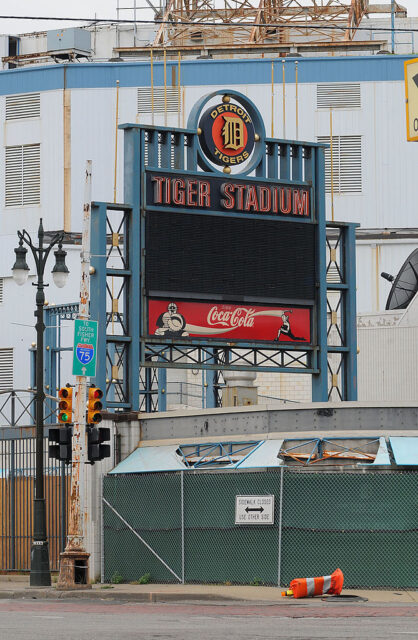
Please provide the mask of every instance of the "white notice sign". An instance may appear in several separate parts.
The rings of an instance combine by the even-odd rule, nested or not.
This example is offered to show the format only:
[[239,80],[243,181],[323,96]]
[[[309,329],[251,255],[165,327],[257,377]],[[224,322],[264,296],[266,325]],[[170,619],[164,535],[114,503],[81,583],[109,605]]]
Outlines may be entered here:
[[274,524],[274,495],[247,496],[241,495],[236,496],[235,509],[235,524],[243,524],[247,525],[252,524]]

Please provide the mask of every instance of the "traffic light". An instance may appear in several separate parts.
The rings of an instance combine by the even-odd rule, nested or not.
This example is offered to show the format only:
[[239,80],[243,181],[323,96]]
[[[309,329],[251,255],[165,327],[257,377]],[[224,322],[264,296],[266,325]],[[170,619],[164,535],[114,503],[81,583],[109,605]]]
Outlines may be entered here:
[[66,463],[70,463],[72,458],[72,426],[65,426],[65,427],[49,429],[48,438],[49,445],[48,450],[49,454],[49,458],[53,458],[62,461]]
[[103,406],[101,401],[100,401],[103,396],[102,390],[94,386],[91,386],[88,391],[87,414],[87,424],[97,424],[102,421],[102,417],[101,413]]
[[72,423],[72,415],[73,409],[72,405],[73,397],[73,390],[68,383],[66,386],[60,389],[58,394],[60,399],[58,407],[59,407],[58,422],[62,424],[68,424]]
[[102,427],[87,426],[88,448],[88,461],[92,464],[105,458],[110,457],[111,453],[110,448],[110,444],[103,444],[107,441],[110,441],[110,428]]

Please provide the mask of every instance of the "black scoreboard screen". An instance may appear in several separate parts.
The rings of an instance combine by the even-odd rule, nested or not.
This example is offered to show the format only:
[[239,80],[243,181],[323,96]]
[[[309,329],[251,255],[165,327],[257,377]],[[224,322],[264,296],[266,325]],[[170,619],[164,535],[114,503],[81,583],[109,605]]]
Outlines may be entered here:
[[146,215],[146,263],[145,284],[147,296],[158,295],[163,292],[177,296],[182,293],[204,298],[243,300],[259,299],[282,301],[292,301],[297,304],[313,302],[315,297],[315,225],[301,222],[243,218],[178,212],[148,211]]

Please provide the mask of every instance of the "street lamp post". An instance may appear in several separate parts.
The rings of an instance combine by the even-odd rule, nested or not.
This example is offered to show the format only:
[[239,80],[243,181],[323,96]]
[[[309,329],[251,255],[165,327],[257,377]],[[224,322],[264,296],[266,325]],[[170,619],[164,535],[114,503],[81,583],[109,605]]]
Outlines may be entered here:
[[33,538],[31,553],[30,586],[51,586],[48,544],[46,529],[46,514],[44,490],[43,440],[44,434],[44,334],[43,309],[45,301],[44,287],[49,286],[44,283],[44,272],[46,263],[51,250],[57,244],[58,248],[54,253],[56,261],[52,273],[55,285],[61,288],[65,285],[69,271],[65,263],[66,252],[62,247],[64,233],[55,233],[48,245],[44,247],[44,241],[45,235],[41,218],[38,230],[38,246],[34,245],[29,235],[25,230],[17,232],[19,240],[19,246],[15,249],[16,261],[12,269],[14,279],[18,285],[23,285],[27,280],[29,268],[26,262],[27,249],[22,245],[26,244],[31,250],[36,266],[37,281],[32,285],[37,287],[36,300],[36,310],[34,314],[36,318],[37,345],[36,352],[36,393],[35,397],[36,425],[35,474],[35,489],[33,515]]

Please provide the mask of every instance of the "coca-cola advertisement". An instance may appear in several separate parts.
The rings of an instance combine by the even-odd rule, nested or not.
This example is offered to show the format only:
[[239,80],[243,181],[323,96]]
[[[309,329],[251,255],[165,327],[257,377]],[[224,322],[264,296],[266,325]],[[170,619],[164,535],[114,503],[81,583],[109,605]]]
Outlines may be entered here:
[[170,339],[189,336],[210,339],[242,340],[251,341],[265,341],[285,343],[300,343],[309,344],[311,340],[311,308],[301,308],[285,306],[268,306],[227,304],[214,302],[188,302],[173,300],[149,299],[148,304],[148,335],[158,336]]

